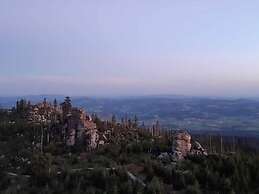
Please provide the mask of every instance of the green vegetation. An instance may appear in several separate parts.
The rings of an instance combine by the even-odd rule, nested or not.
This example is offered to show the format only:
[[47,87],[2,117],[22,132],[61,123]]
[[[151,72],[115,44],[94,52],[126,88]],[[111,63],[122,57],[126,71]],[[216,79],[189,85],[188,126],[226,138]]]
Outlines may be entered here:
[[[259,156],[254,151],[244,152],[245,148],[239,147],[239,151],[234,154],[214,154],[207,157],[196,156],[189,157],[183,161],[175,162],[158,160],[157,155],[161,152],[167,151],[171,149],[171,139],[159,139],[153,138],[147,134],[139,132],[137,139],[130,135],[124,141],[116,139],[110,143],[100,147],[96,151],[87,152],[67,149],[64,145],[56,144],[50,144],[44,147],[43,151],[40,150],[35,137],[42,129],[27,123],[24,119],[23,114],[16,111],[0,110],[0,193],[17,193],[21,194],[42,193],[58,194],[63,193],[115,194],[127,194],[144,193],[148,194],[187,193],[193,194],[198,193],[224,193],[228,194],[236,193],[240,194],[255,193],[259,193]],[[112,121],[115,122],[115,116]]]

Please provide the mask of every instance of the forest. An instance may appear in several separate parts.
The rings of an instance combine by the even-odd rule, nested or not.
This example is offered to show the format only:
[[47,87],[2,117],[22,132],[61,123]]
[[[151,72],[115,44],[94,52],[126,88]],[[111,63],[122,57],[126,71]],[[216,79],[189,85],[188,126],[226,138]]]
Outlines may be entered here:
[[[38,148],[33,140],[38,139],[40,142],[40,137],[35,137],[36,130],[42,130],[25,121],[24,112],[20,112],[14,109],[2,109],[0,112],[0,193],[20,193],[47,193],[51,194],[58,193],[70,193],[78,194],[82,193],[95,194],[101,194],[105,193],[110,194],[133,194],[137,193],[156,194],[182,194],[209,193],[238,194],[259,193],[259,156],[257,150],[250,147],[247,143],[249,140],[240,138],[236,140],[235,148],[233,148],[233,142],[224,137],[215,136],[211,137],[211,146],[207,135],[198,135],[194,137],[201,142],[209,152],[208,156],[189,156],[180,161],[160,160],[158,154],[171,151],[172,139],[154,137],[140,129],[133,133],[131,128],[124,128],[120,125],[116,125],[116,130],[119,131],[109,143],[90,151],[81,148],[75,149],[71,149],[60,143],[50,143],[44,146],[42,150]],[[101,121],[97,116],[95,120],[98,130],[103,130],[104,127],[112,127],[113,121]],[[122,134],[126,135],[121,138]],[[223,138],[223,146],[221,141]]]

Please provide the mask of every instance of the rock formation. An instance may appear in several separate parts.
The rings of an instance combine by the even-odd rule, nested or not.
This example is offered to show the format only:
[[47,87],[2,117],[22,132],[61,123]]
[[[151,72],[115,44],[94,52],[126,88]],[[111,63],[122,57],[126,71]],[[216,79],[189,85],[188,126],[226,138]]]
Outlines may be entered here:
[[[28,110],[27,115],[27,120],[32,123],[37,124],[41,130],[41,145],[53,142],[62,143],[69,147],[78,146],[85,146],[86,151],[94,149],[98,146],[114,142],[114,143],[130,141],[138,141],[139,138],[138,129],[133,127],[137,125],[137,119],[135,119],[135,123],[133,125],[130,119],[126,122],[123,121],[121,125],[116,125],[116,121],[113,120],[112,125],[107,122],[102,122],[101,128],[97,130],[97,126],[89,114],[82,109],[78,108],[72,106],[70,98],[66,97],[63,103],[62,102],[59,106],[56,100],[52,103],[47,102],[46,99],[41,103],[33,105],[25,101],[17,102],[17,109],[22,110],[20,111]],[[184,130],[177,130],[172,136],[173,140],[172,149],[172,153],[168,154],[161,154],[159,158],[168,160],[168,158],[173,158],[173,160],[182,160],[188,155],[207,155],[207,153],[203,147],[196,141],[192,142],[191,135]],[[152,130],[152,135],[155,136],[161,137],[161,130]],[[158,121],[155,128],[154,126],[153,129],[160,129]]]
[[184,159],[187,155],[207,155],[207,154],[206,150],[202,147],[200,143],[196,141],[192,141],[191,136],[189,133],[184,130],[177,130],[173,135],[172,154],[173,160],[180,160]]
[[179,130],[181,131],[177,131],[174,135],[173,133],[173,137],[172,152],[174,157],[178,160],[180,160],[187,156],[191,149],[191,135],[186,132],[187,131]]
[[66,142],[68,146],[73,146],[76,144],[81,145],[85,143],[86,144],[88,149],[92,149],[96,148],[97,144],[98,136],[96,125],[91,119],[91,117],[87,114],[86,114],[84,110],[76,108],[71,108],[70,110],[68,109],[64,109],[69,112],[66,112],[66,116],[63,116],[64,121],[65,125],[65,130],[68,135],[67,134]]
[[[27,120],[32,123],[39,124],[43,126],[48,128],[48,136],[53,136],[54,140],[59,135],[61,137],[58,139],[63,139],[65,144],[68,146],[81,145],[86,145],[88,149],[94,149],[98,144],[98,139],[99,137],[97,132],[96,125],[92,120],[90,115],[86,113],[83,109],[72,107],[71,101],[69,97],[66,97],[64,102],[59,106],[55,99],[53,105],[45,100],[41,103],[35,105],[31,105],[28,107],[29,111],[27,116]],[[59,128],[55,130],[55,124],[59,124]]]
[[206,150],[202,147],[200,143],[196,141],[195,140],[192,144],[192,149],[191,147],[190,155],[206,155],[206,156],[208,155]]

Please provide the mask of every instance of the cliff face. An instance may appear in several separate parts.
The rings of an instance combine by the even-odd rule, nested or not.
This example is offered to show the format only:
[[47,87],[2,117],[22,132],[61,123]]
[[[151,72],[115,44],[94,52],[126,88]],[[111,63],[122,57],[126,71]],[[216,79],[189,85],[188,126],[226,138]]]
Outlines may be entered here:
[[189,134],[185,131],[177,131],[173,136],[172,152],[174,157],[177,159],[182,159],[187,156],[191,149],[191,135]]
[[[87,147],[87,149],[93,149],[97,147],[98,139],[99,137],[97,132],[96,125],[92,120],[89,114],[86,113],[83,109],[72,107],[71,103],[69,98],[66,98],[64,102],[59,106],[56,101],[53,105],[45,100],[44,102],[33,105],[29,105],[29,114],[28,112],[27,120],[32,123],[39,123],[43,125],[48,125],[49,129],[50,136],[61,136],[67,146],[81,145],[85,144]],[[58,134],[54,134],[54,132],[50,126],[55,124],[59,124],[62,129],[58,130]]]
[[81,144],[86,143],[87,149],[93,149],[97,147],[98,135],[96,127],[96,125],[91,119],[91,118],[84,110],[76,108],[72,108],[70,112],[70,114],[66,114],[69,116],[64,117],[65,119],[66,126],[66,130],[69,135],[67,136],[67,140],[66,142],[68,146],[73,146],[76,144]]
[[208,155],[206,150],[203,148],[199,142],[196,141],[192,143],[192,148],[190,152],[190,155],[206,155],[207,156]]
[[173,133],[173,137],[172,152],[173,156],[175,160],[180,160],[184,159],[187,155],[207,155],[207,154],[206,150],[202,147],[200,143],[196,141],[192,141],[191,136],[190,134],[183,130],[176,131],[174,135]]

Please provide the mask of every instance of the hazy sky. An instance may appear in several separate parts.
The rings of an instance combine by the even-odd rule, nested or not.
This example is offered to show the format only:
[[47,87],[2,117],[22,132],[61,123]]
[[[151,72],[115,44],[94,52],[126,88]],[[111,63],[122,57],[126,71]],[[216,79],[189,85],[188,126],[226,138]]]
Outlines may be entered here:
[[259,96],[259,1],[228,0],[87,0],[0,0],[0,95],[49,94],[82,95],[129,95],[170,94],[224,96]]

